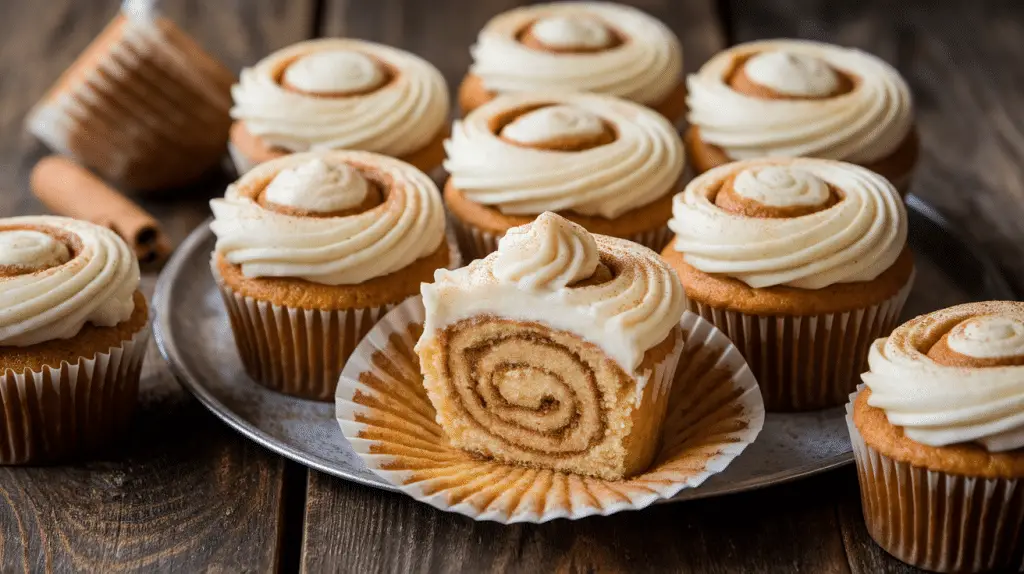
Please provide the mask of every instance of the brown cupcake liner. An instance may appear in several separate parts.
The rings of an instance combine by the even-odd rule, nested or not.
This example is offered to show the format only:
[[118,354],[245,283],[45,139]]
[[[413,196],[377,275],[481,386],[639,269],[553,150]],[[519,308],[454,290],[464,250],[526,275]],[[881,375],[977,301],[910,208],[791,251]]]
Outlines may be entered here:
[[[453,230],[458,240],[460,248],[466,257],[466,261],[482,258],[498,250],[498,243],[503,235],[490,232],[463,221],[451,214],[449,218],[449,225]],[[629,236],[624,239],[646,246],[659,254],[675,235],[665,224],[665,226]]]
[[[392,310],[362,341],[342,373],[336,396],[336,416],[347,440],[366,466],[410,496],[442,510],[463,514],[477,520],[491,520],[503,523],[543,522],[557,518],[575,519],[638,509],[675,495],[684,488],[696,488],[709,477],[724,470],[758,435],[764,423],[764,409],[757,386],[740,353],[720,331],[690,312],[679,321],[684,340],[680,354],[665,360],[665,370],[673,375],[659,449],[651,468],[626,480],[614,481],[499,462],[452,447],[436,420],[436,414],[425,389],[414,346],[422,330],[424,311],[421,298],[415,297]],[[668,361],[679,366],[670,370]]]
[[[385,314],[402,301],[374,307],[329,310],[294,308],[275,304],[242,295],[223,282],[214,260],[210,262],[212,271],[228,313],[237,348],[245,370],[254,381],[272,390],[297,397],[321,401],[332,401],[342,369],[361,340]],[[454,269],[461,265],[461,255],[452,238],[448,237],[450,253],[449,268]]]
[[91,167],[107,178],[141,190],[145,190],[182,184],[199,176],[219,161],[225,148],[230,121],[228,114],[231,104],[229,91],[233,76],[166,20],[127,19],[120,15],[112,24],[114,33],[101,36],[102,45],[92,45],[86,53],[103,52],[90,69],[76,70],[72,80],[55,88],[54,92],[34,108],[27,121],[28,130],[49,146]]
[[0,464],[7,465],[35,464],[56,462],[92,452],[115,440],[129,424],[136,404],[142,364],[149,341],[149,328],[145,327],[121,345],[87,359],[82,357],[74,365],[63,361],[59,367],[44,366],[40,371],[26,370],[20,374],[8,369],[0,377]]
[[869,534],[885,551],[905,563],[933,572],[1024,572],[1024,479],[994,479],[950,474],[912,465],[886,456],[866,443],[853,421],[854,392],[847,407],[847,420],[860,484],[864,518]]
[[848,312],[801,316],[762,316],[721,309],[687,298],[687,308],[709,321],[724,332],[744,355],[759,384],[768,411],[806,411],[841,406],[856,388],[865,366],[870,345],[877,339],[888,335],[896,326],[913,284],[913,276],[896,295],[878,304]]

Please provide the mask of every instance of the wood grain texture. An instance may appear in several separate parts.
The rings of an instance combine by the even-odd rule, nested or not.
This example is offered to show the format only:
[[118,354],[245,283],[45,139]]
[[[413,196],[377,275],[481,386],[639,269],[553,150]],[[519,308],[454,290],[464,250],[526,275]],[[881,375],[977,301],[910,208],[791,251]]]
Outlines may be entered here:
[[442,512],[400,494],[384,492],[310,472],[302,569],[306,572],[644,572],[757,573],[792,572],[837,573],[849,572],[833,506],[835,483],[844,476],[834,474],[766,491],[688,503],[655,506],[642,511],[573,521],[559,520],[547,524],[505,526]]
[[[138,413],[123,443],[90,461],[68,466],[0,469],[0,572],[32,571],[271,571],[281,562],[284,512],[293,475],[304,480],[304,471],[235,434],[205,410],[179,386],[152,344],[143,373]],[[21,130],[26,112],[116,12],[118,0],[48,0],[44,2],[4,2],[0,8],[0,78],[0,217],[44,212],[27,189],[30,167],[46,150]],[[166,0],[161,7],[234,70],[276,48],[308,37],[313,26],[314,1],[240,0],[212,3],[199,0]],[[222,193],[228,176],[214,173],[208,180],[143,203],[161,220],[172,241],[178,242],[208,215],[207,197]],[[150,272],[143,277],[144,291],[151,295],[156,276]]]

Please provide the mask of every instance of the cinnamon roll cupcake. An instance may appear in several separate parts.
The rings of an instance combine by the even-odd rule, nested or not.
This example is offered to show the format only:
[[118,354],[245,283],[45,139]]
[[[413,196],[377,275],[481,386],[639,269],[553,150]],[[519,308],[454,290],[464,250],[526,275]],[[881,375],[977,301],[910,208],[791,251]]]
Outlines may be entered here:
[[667,227],[673,194],[680,189],[685,165],[684,147],[673,126],[657,113],[626,100],[595,94],[553,92],[522,95],[508,95],[495,99],[456,122],[451,138],[445,142],[447,157],[443,166],[451,174],[443,193],[463,250],[472,258],[482,257],[496,250],[499,238],[509,229],[528,223],[544,211],[556,211],[593,233],[629,239],[659,251],[671,237]]
[[152,2],[128,0],[119,14],[69,68],[30,113],[26,121],[27,129],[51,148],[74,158],[106,178],[139,192],[185,185],[195,180],[220,163],[225,153],[229,130],[230,88],[236,77],[176,25],[152,10]]
[[737,45],[715,56],[687,80],[690,127],[685,138],[696,170],[702,172],[728,162],[770,156],[805,157],[838,160],[862,165],[888,178],[902,194],[906,194],[918,153],[918,141],[914,127],[914,109],[908,85],[895,69],[881,59],[858,50],[802,40],[767,40]]
[[628,99],[653,108],[674,123],[682,119],[685,111],[685,91],[682,50],[678,39],[663,23],[641,11],[630,7],[604,2],[557,2],[523,7],[500,14],[486,24],[471,51],[473,62],[459,89],[459,104],[465,115],[503,93],[558,90],[596,92]]
[[671,269],[650,250],[629,241],[587,233],[585,229],[553,213],[543,213],[534,223],[511,230],[501,241],[499,251],[458,271],[438,271],[432,284],[422,285],[426,321],[417,348],[428,395],[437,412],[437,419],[453,446],[512,463],[616,480],[641,472],[650,464],[656,450],[674,373],[683,344],[679,323],[685,306],[682,290]]
[[231,89],[235,101],[230,116],[236,120],[231,129],[231,152],[239,173],[244,173],[254,165],[295,152],[314,150],[342,149],[374,152],[398,158],[428,173],[441,165],[443,157],[442,142],[446,135],[449,101],[446,83],[437,68],[415,55],[392,47],[355,39],[319,39],[299,43],[274,53],[252,67],[242,71],[240,82]]
[[436,269],[457,265],[458,253],[446,240],[444,211],[438,190],[428,176],[404,162],[373,153],[336,151],[295,154],[259,165],[229,187],[224,198],[210,201],[215,219],[210,227],[218,238],[211,265],[226,304],[242,361],[251,378],[274,390],[311,399],[331,400],[341,369],[357,343],[389,308],[418,293],[421,281],[429,281]]
[[898,193],[885,178],[860,166],[827,160],[780,158],[737,162],[715,168],[694,179],[675,200],[670,226],[678,235],[661,255],[675,268],[683,284],[688,307],[724,331],[744,355],[757,378],[768,410],[807,410],[841,405],[855,388],[872,341],[889,333],[895,326],[914,278],[914,265],[907,244],[907,214]]
[[1024,302],[990,302],[961,305],[919,317],[896,329],[889,338],[876,341],[870,349],[869,370],[862,376],[866,387],[852,397],[848,419],[859,476],[868,532],[886,551],[902,561],[930,571],[947,572],[1024,571],[1024,389]]
[[117,437],[128,426],[136,401],[142,362],[148,342],[148,311],[145,299],[138,289],[140,277],[137,259],[126,243],[111,230],[89,223],[56,216],[32,216],[0,219],[0,387],[0,464],[36,464],[78,456],[100,448]]

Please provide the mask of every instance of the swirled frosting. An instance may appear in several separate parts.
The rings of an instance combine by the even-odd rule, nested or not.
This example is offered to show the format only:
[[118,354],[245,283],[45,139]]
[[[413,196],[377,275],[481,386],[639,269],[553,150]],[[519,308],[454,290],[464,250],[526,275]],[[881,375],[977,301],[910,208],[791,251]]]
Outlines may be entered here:
[[12,272],[0,275],[0,346],[27,346],[51,340],[75,337],[87,322],[100,327],[111,327],[130,318],[134,310],[134,294],[139,285],[140,273],[136,258],[126,243],[111,230],[89,223],[56,216],[27,216],[0,220],[0,267]]
[[[570,210],[580,214],[612,218],[652,202],[673,191],[683,172],[686,158],[680,138],[671,123],[652,110],[625,100],[593,94],[551,93],[502,96],[476,109],[454,126],[451,138],[445,142],[447,157],[443,167],[451,174],[451,183],[475,203],[497,207],[502,213],[535,215],[545,211]],[[574,118],[595,116],[612,128],[616,137],[613,142],[580,151],[564,151],[530,148],[508,141],[494,132],[494,119],[515,110],[544,106],[577,109]],[[512,135],[532,139],[580,135],[575,123],[556,120],[569,114],[545,112],[543,108],[520,117],[525,124]]]
[[337,50],[315,52],[298,58],[286,68],[282,78],[285,83],[307,93],[318,94],[342,94],[369,90],[382,84],[386,77],[380,65],[364,54],[350,50]]
[[501,129],[499,136],[505,139],[524,144],[540,144],[562,138],[588,138],[600,136],[604,133],[605,128],[600,117],[582,108],[566,105],[552,105],[528,112],[517,118]]
[[358,206],[366,199],[369,192],[369,183],[356,168],[344,163],[329,164],[320,158],[315,158],[293,168],[284,169],[275,176],[268,185],[264,193],[264,198],[274,204],[316,213],[327,213],[341,211]]
[[976,368],[949,366],[938,363],[927,355],[929,348],[948,332],[949,347],[968,356],[982,358],[1024,357],[1024,304],[1013,302],[991,302],[961,305],[917,318],[896,329],[890,337],[876,342],[869,352],[869,371],[861,377],[872,392],[867,403],[883,410],[892,424],[903,428],[905,436],[919,443],[936,447],[960,443],[978,443],[993,453],[1024,448],[1024,366],[1001,366]]
[[[737,162],[712,169],[695,179],[674,199],[673,218],[668,225],[677,235],[675,246],[688,264],[701,271],[735,278],[756,289],[782,285],[808,289],[820,289],[834,284],[874,280],[893,265],[905,247],[907,239],[907,217],[904,205],[897,192],[885,178],[859,166],[827,160],[778,158]],[[823,197],[822,186],[832,185],[842,197],[836,204],[807,215],[788,218],[757,218],[729,212],[715,204],[715,200],[723,185],[732,176],[742,185],[736,192],[758,200],[767,205],[808,204],[809,200]]]
[[[639,10],[610,3],[594,2],[566,2],[533,5],[506,12],[492,19],[483,29],[471,50],[473,62],[469,72],[481,78],[486,89],[493,92],[529,92],[556,89],[605,93],[647,104],[657,103],[665,99],[680,82],[682,75],[682,51],[678,40],[664,24]],[[567,44],[577,47],[593,48],[609,44],[612,28],[625,38],[622,43],[606,50],[583,53],[559,53],[531,48],[520,41],[519,34],[532,25],[532,34],[551,47],[563,47]],[[598,26],[604,29],[604,33],[596,31]]]
[[[224,198],[210,201],[215,219],[211,226],[218,239],[215,250],[229,262],[240,266],[245,277],[291,277],[328,285],[356,284],[397,271],[436,251],[444,239],[445,219],[439,192],[429,177],[406,163],[381,155],[363,152],[336,151],[294,154],[260,165],[229,187]],[[316,160],[341,171],[354,168],[364,177],[378,181],[387,194],[382,204],[360,213],[333,217],[307,217],[281,213],[265,207],[256,201],[261,186],[285,170],[305,167]],[[313,180],[312,196],[318,194],[317,181]],[[296,197],[304,197],[302,190],[294,190]]]
[[[598,346],[628,373],[635,373],[647,351],[665,339],[678,323],[684,309],[682,288],[674,271],[651,250],[629,241],[600,235],[591,235],[582,228],[552,213],[540,215],[535,222],[509,231],[510,239],[501,241],[498,251],[463,268],[453,271],[442,270],[435,273],[434,283],[421,286],[427,316],[423,336],[428,338],[438,331],[461,320],[483,315],[540,323],[554,329],[571,332]],[[598,267],[592,249],[596,244],[597,258],[612,272],[607,280],[589,284],[572,285]]]
[[[292,151],[324,149],[352,149],[398,156],[409,154],[428,145],[445,126],[449,107],[447,87],[439,71],[426,61],[410,53],[374,43],[347,39],[319,39],[300,43],[274,53],[253,67],[242,70],[239,83],[231,89],[235,104],[230,113],[234,119],[244,121],[248,131],[272,146]],[[377,83],[387,72],[394,77],[374,90],[362,94],[361,88]],[[292,91],[282,85],[282,79],[305,92],[326,94],[320,96]],[[333,98],[329,94],[353,91],[360,92]]]
[[[774,40],[743,44],[718,54],[687,80],[688,91],[689,123],[699,128],[701,139],[722,149],[728,157],[737,160],[768,156],[801,156],[867,163],[892,155],[912,130],[914,112],[909,88],[897,71],[879,58],[857,50],[807,41]],[[736,61],[749,56],[743,69],[750,78],[780,93],[803,96],[818,96],[831,92],[837,70],[854,78],[853,90],[839,95],[815,99],[770,99],[739,93],[727,83]]]

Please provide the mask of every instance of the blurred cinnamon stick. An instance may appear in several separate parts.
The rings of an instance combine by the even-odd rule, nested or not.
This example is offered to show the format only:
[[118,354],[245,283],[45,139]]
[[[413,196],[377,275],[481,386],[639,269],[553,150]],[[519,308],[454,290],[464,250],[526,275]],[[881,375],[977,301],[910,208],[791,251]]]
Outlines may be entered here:
[[157,220],[139,206],[111,187],[83,167],[69,159],[55,155],[44,158],[37,163],[31,174],[31,187],[35,195],[51,210],[57,214],[87,221],[110,228],[123,238],[134,250],[141,265],[161,262],[168,257],[172,249]]

